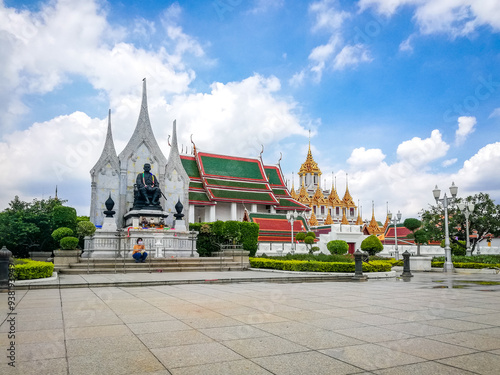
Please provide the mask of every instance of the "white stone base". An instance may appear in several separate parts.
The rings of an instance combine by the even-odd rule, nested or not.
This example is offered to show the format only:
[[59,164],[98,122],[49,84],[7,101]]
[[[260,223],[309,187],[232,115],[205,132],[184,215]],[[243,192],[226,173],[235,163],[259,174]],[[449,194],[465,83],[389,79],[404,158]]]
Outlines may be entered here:
[[411,256],[410,259],[410,270],[413,271],[431,271],[431,263],[432,257],[416,256]]

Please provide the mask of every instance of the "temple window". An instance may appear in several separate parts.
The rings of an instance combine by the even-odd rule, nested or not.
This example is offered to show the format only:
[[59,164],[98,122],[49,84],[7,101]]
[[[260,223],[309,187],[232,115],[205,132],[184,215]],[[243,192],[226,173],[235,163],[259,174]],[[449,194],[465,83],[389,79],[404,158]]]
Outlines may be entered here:
[[350,216],[353,217],[354,215],[354,208],[350,208]]
[[313,206],[313,211],[316,215],[316,206]]
[[339,207],[336,207],[336,216],[339,216],[340,214],[340,212]]
[[321,206],[321,214],[324,215],[324,206]]

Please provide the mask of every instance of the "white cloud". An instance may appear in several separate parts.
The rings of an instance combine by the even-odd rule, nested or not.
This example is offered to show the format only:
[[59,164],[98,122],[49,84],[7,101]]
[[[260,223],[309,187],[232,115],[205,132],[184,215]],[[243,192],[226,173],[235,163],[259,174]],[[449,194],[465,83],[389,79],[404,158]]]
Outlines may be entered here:
[[[476,154],[466,161],[464,162],[463,167],[457,172],[457,185],[460,183],[464,188],[465,192],[462,194],[470,194],[473,192],[485,192],[493,195],[493,199],[500,197],[500,174],[496,173],[500,164],[500,142],[496,142],[482,147]],[[497,204],[499,203],[497,199]]]
[[412,53],[413,52],[412,39],[413,39],[411,35],[410,37],[407,38],[407,39],[400,43],[399,48],[399,49],[401,52],[405,52]]
[[258,156],[262,145],[266,146],[277,142],[289,136],[298,134],[306,136],[307,132],[300,124],[296,113],[296,104],[290,101],[276,98],[275,94],[280,90],[280,81],[274,77],[265,78],[259,75],[255,75],[240,82],[220,83],[212,83],[210,93],[178,96],[174,99],[168,114],[171,118],[176,118],[181,129],[184,143],[188,145],[188,138],[190,134],[194,134],[194,140],[199,150],[237,155]]
[[477,122],[475,117],[471,116],[462,116],[458,118],[458,127],[456,131],[455,137],[455,141],[457,145],[463,144],[469,135],[475,131],[475,126]]
[[442,165],[443,167],[447,167],[452,165],[456,163],[458,160],[457,158],[454,158],[450,159],[443,161]]
[[353,150],[347,162],[352,168],[357,169],[370,169],[374,167],[379,165],[386,157],[380,149],[365,149],[364,147],[360,147]]
[[[203,51],[197,42],[185,35],[179,27],[172,23],[167,26],[166,39],[169,51],[164,46],[148,52],[123,41],[127,35],[124,29],[110,27],[106,19],[106,14],[95,1],[82,1],[61,0],[41,5],[39,12],[22,11],[0,4],[0,59],[2,65],[0,71],[0,117],[3,126],[15,123],[16,115],[25,110],[21,98],[26,94],[45,94],[62,84],[68,82],[71,75],[83,76],[97,89],[106,91],[111,98],[135,92],[136,83],[145,77],[154,77],[154,81],[150,79],[150,86],[159,86],[164,93],[184,93],[194,78],[194,72],[184,67],[181,63],[182,56],[187,53],[202,57]],[[142,25],[142,29],[135,23],[135,31],[139,33],[154,29],[154,24],[137,21]]]
[[414,18],[422,34],[445,33],[449,34],[454,37],[467,35],[472,33],[478,28],[482,26],[489,26],[495,31],[500,31],[500,2],[493,0],[482,1],[470,0],[462,0],[458,1],[454,0],[360,0],[359,4],[361,11],[373,6],[379,13],[391,16],[400,8],[406,5],[415,6],[415,11]]
[[500,108],[496,108],[489,116],[488,118],[500,117]]
[[423,139],[415,137],[410,140],[402,142],[397,149],[398,158],[404,163],[415,168],[425,167],[429,163],[434,160],[445,156],[449,148],[448,144],[442,140],[441,134],[439,130],[433,130],[429,138]]
[[367,48],[367,47],[361,44],[358,44],[353,46],[349,45],[344,47],[337,55],[334,60],[333,66],[335,70],[341,70],[349,66],[355,66],[362,62],[368,62],[373,61]]
[[284,6],[285,2],[284,0],[255,0],[255,4],[254,4],[253,8],[248,11],[249,14],[260,14],[265,13],[271,10],[274,10],[282,8]]
[[[323,0],[318,2],[312,3],[309,7],[309,12],[314,15],[315,21],[312,27],[313,32],[327,31],[330,34],[328,42],[324,44],[314,47],[308,57],[310,62],[307,70],[313,77],[316,82],[320,82],[325,69],[340,70],[355,66],[362,62],[368,62],[372,60],[368,49],[365,45],[361,44],[350,45],[345,43],[342,36],[342,27],[345,20],[352,15],[347,12],[338,9],[338,3],[334,0]],[[297,73],[292,77],[291,81],[295,85],[304,81],[305,75],[304,68],[301,72]]]
[[309,8],[309,12],[315,14],[315,23],[312,28],[313,31],[328,30],[326,31],[334,32],[338,31],[341,27],[345,19],[350,17],[350,13],[340,10],[338,10],[336,6],[337,0],[323,0],[310,4]]

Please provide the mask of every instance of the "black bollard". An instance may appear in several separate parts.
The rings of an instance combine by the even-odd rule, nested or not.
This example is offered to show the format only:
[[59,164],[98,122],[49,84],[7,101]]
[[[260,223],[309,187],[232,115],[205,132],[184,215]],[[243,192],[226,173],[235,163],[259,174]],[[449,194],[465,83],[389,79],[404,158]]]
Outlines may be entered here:
[[8,289],[9,285],[9,269],[10,257],[12,256],[12,252],[7,249],[4,245],[0,251],[0,289]]
[[402,254],[403,256],[404,262],[403,269],[403,273],[400,275],[403,277],[413,277],[412,273],[411,275],[410,264],[410,253],[407,251],[406,251]]
[[355,264],[355,273],[353,279],[358,280],[365,280],[368,278],[367,277],[363,275],[362,262],[363,264],[363,256],[366,254],[358,249],[354,254]]

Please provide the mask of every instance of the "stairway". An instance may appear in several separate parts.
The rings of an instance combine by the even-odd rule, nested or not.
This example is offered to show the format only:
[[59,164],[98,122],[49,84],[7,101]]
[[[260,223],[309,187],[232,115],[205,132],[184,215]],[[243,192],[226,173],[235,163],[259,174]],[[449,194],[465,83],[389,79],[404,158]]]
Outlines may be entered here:
[[81,262],[69,264],[69,267],[59,269],[58,272],[62,274],[85,274],[90,273],[94,274],[113,273],[117,272],[122,273],[178,272],[226,271],[244,270],[249,266],[233,260],[233,257],[198,257],[196,258],[155,258],[147,259],[145,263],[136,263],[134,259],[124,259],[120,258],[114,259],[100,259],[96,258],[92,259],[81,259]]

